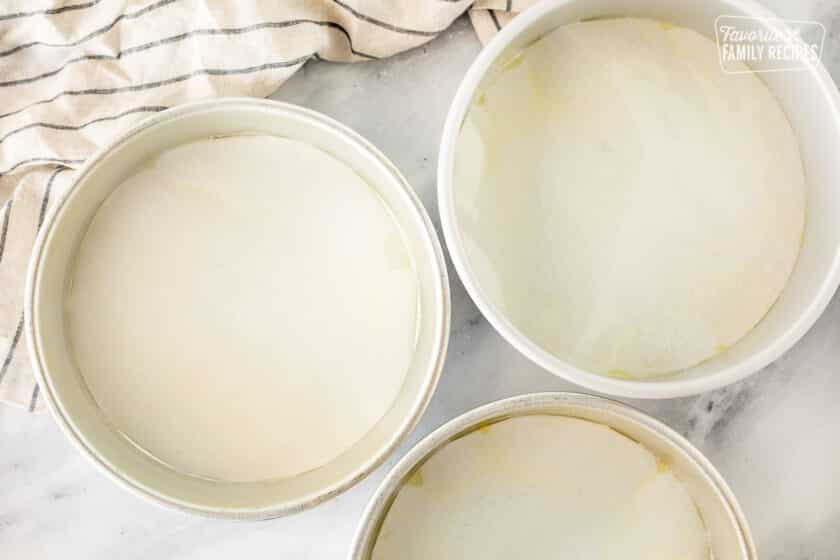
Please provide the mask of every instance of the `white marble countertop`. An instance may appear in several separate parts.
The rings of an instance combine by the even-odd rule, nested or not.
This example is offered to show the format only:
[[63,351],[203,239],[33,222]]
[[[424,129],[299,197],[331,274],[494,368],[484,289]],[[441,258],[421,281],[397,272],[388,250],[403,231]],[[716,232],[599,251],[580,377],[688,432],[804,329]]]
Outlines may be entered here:
[[[451,270],[453,297],[452,335],[447,363],[437,392],[419,427],[386,464],[356,487],[331,502],[290,518],[254,523],[210,520],[164,510],[130,495],[101,474],[67,442],[49,415],[34,416],[20,410],[0,406],[0,558],[20,560],[32,558],[249,558],[344,559],[364,506],[389,467],[417,440],[452,417],[485,402],[525,392],[576,388],[535,366],[504,342],[481,316]],[[632,402],[689,437],[718,467],[738,497],[750,521],[761,559],[840,559],[840,297],[835,297],[823,317],[797,346],[776,363],[742,383],[694,398]],[[425,47],[389,60],[353,65],[309,64],[274,96],[317,109],[353,127],[382,149],[398,166],[420,194],[433,220],[439,225],[435,192],[435,167],[440,132],[448,105],[463,74],[481,47],[463,18],[448,32]],[[769,4],[783,17],[820,20],[829,28],[823,59],[836,80],[840,81],[840,5],[834,0],[815,1],[777,0]]]

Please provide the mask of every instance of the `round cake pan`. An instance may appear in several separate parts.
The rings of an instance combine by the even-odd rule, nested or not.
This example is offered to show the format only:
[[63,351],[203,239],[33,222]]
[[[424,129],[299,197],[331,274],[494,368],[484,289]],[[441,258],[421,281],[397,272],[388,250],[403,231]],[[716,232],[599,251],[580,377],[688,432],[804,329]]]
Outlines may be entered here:
[[835,187],[840,181],[840,158],[834,157],[840,150],[840,95],[830,75],[819,60],[803,62],[788,71],[773,71],[759,74],[786,113],[799,142],[806,179],[807,216],[805,230],[797,263],[781,295],[766,316],[748,334],[725,351],[696,366],[669,375],[648,379],[623,379],[601,375],[579,368],[535,343],[516,327],[487,295],[467,257],[455,209],[453,172],[459,131],[477,90],[500,60],[505,60],[531,43],[560,26],[588,19],[625,16],[656,19],[694,30],[714,40],[719,16],[752,18],[757,25],[792,42],[799,39],[773,14],[753,0],[715,0],[700,2],[693,0],[548,0],[533,6],[518,16],[489,43],[469,69],[452,102],[442,137],[438,167],[438,190],[442,229],[453,264],[467,291],[487,319],[505,339],[536,364],[557,375],[586,388],[606,394],[634,398],[667,398],[701,393],[733,383],[765,367],[793,346],[819,318],[840,283],[840,191]]
[[[430,434],[409,451],[391,470],[373,496],[364,513],[352,547],[351,560],[368,560],[371,556],[380,528],[399,490],[434,453],[451,442],[480,428],[512,417],[528,415],[556,415],[582,419],[605,425],[638,442],[669,464],[694,501],[709,533],[712,556],[715,560],[755,560],[757,556],[748,525],[737,501],[721,476],[706,458],[684,438],[661,422],[633,408],[608,399],[575,393],[534,393],[496,401],[472,410],[450,421]],[[569,452],[575,452],[572,444]],[[527,557],[527,549],[522,554]]]
[[[256,519],[278,517],[315,505],[342,492],[374,470],[416,424],[433,394],[444,360],[448,340],[450,309],[448,282],[443,254],[433,227],[419,199],[397,169],[379,151],[353,131],[323,115],[294,105],[264,100],[229,98],[184,105],[158,114],[136,126],[90,159],[78,173],[68,194],[46,222],[38,238],[29,271],[25,299],[26,331],[34,371],[44,396],[59,425],[78,449],[111,477],[136,494],[182,510],[218,517]],[[74,255],[90,221],[103,201],[136,167],[165,150],[194,140],[254,132],[304,141],[332,155],[353,169],[380,195],[400,225],[406,243],[413,256],[418,279],[419,317],[415,354],[398,395],[388,411],[365,436],[337,458],[319,468],[289,478],[249,483],[219,482],[183,474],[144,454],[110,424],[92,397],[73,359],[65,330],[64,300]]]

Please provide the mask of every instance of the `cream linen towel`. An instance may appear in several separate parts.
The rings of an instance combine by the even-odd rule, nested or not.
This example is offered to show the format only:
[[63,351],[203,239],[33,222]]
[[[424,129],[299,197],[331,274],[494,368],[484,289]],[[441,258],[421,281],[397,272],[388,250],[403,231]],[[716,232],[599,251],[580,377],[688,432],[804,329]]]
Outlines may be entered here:
[[511,13],[532,1],[404,0],[56,0],[10,0],[0,3],[0,257],[0,400],[41,411],[44,406],[31,371],[23,327],[22,303],[26,269],[35,237],[48,212],[67,190],[76,168],[95,150],[144,117],[186,101],[221,96],[267,96],[310,59],[356,62],[387,57],[430,41],[467,9],[481,41],[486,41],[511,18]]

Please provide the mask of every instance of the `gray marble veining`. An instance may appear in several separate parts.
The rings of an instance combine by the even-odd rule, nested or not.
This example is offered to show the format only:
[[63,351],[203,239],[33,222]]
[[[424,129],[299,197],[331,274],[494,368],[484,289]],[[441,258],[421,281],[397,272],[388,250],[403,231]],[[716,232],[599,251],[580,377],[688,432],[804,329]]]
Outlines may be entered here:
[[[0,406],[0,558],[174,558],[178,559],[251,558],[344,559],[363,507],[388,468],[416,441],[446,420],[481,403],[528,391],[576,389],[527,361],[500,338],[478,312],[450,268],[453,294],[453,326],[448,360],[440,385],[419,427],[384,466],[352,490],[328,503],[294,517],[257,523],[206,520],[160,509],[122,491],[73,450],[48,415],[37,416]],[[692,398],[630,402],[673,426],[707,454],[731,484],[751,523],[761,558],[771,560],[826,560],[840,557],[840,300],[836,297],[818,323],[794,349],[764,371],[730,387]],[[390,60],[345,66],[320,62],[308,65],[273,97],[321,110],[354,128],[383,150],[399,167],[418,192],[438,228],[434,170],[440,133],[448,105],[463,74],[480,47],[464,19],[440,38],[424,47]],[[836,80],[840,80],[840,5],[834,0],[808,1],[777,0],[767,3],[783,17],[820,20],[829,28],[823,58]]]

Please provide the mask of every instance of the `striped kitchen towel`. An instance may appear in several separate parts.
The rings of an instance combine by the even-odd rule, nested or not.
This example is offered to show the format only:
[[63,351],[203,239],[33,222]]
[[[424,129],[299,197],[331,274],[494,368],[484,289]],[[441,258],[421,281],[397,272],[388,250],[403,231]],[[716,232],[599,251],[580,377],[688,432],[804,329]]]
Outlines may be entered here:
[[26,270],[35,237],[51,207],[66,191],[78,166],[98,148],[145,116],[184,102],[218,96],[267,96],[311,58],[350,63],[381,58],[418,46],[434,38],[468,8],[479,38],[485,42],[530,0],[336,0],[238,1],[204,0],[6,0],[0,4],[0,246],[0,400],[41,411],[43,403],[31,372],[23,328],[22,300]]

